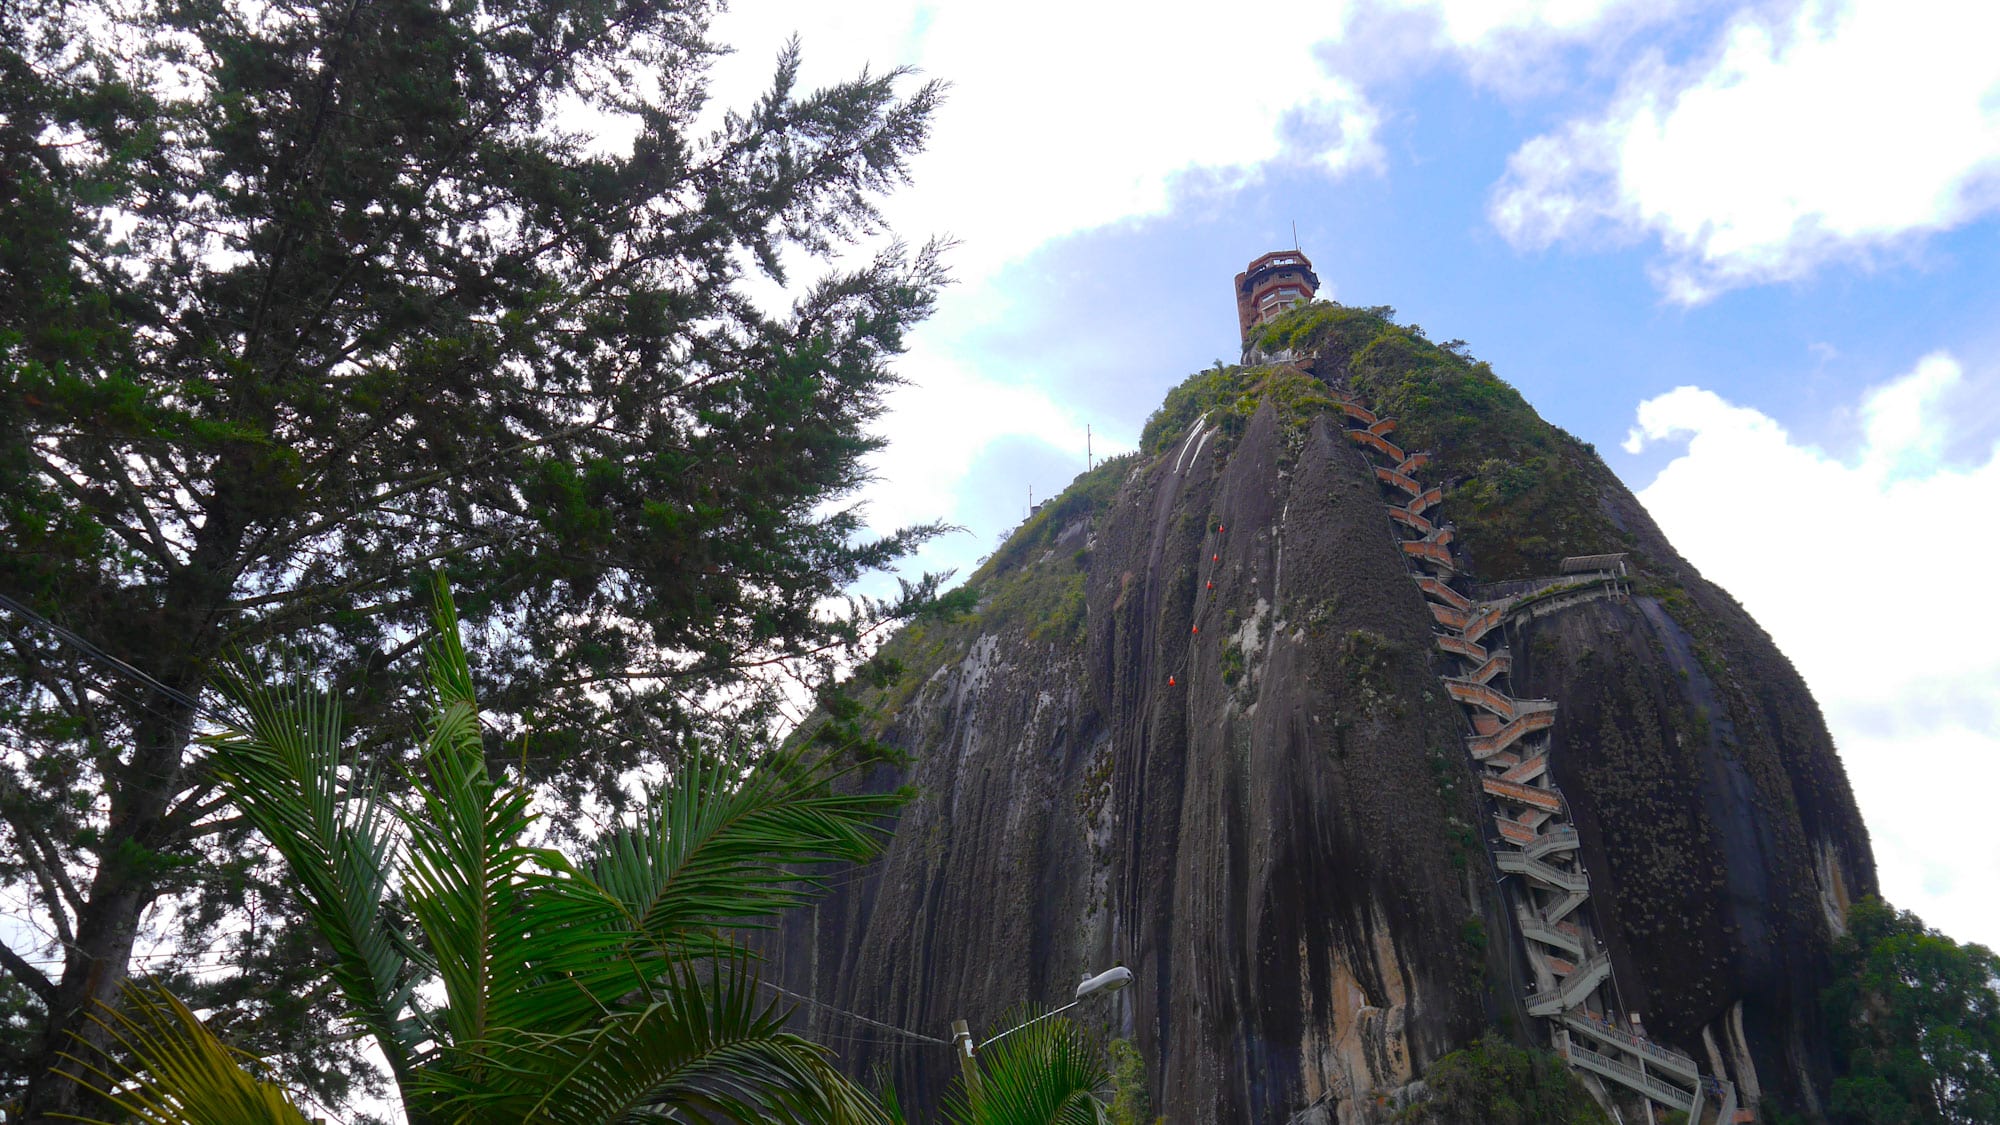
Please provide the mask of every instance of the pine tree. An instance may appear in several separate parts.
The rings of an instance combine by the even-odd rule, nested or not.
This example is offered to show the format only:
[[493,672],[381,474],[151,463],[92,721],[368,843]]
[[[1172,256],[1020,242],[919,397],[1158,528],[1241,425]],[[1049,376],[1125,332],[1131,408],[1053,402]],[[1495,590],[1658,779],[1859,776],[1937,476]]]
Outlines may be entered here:
[[[411,704],[428,570],[442,571],[460,593],[498,741],[513,724],[588,733],[527,744],[527,771],[566,798],[619,801],[618,776],[719,725],[768,721],[776,698],[756,669],[826,666],[875,622],[908,610],[930,589],[829,615],[850,583],[905,556],[934,526],[870,539],[852,505],[905,330],[928,311],[941,276],[935,248],[855,251],[887,240],[876,207],[921,144],[940,90],[895,71],[801,92],[796,47],[782,53],[770,91],[741,113],[707,112],[710,3],[700,0],[160,0],[122,5],[26,0],[0,7],[0,594],[70,632],[68,640],[14,609],[3,611],[0,880],[48,932],[38,946],[17,927],[0,934],[0,1058],[29,1121],[75,1108],[79,1088],[51,1072],[93,1003],[115,998],[145,926],[182,952],[141,967],[216,1001],[260,997],[265,1017],[239,1038],[317,1066],[322,1096],[341,1096],[340,1047],[308,1031],[328,999],[302,987],[311,959],[284,889],[189,748],[203,721],[194,703],[231,655],[281,656],[322,676],[363,729],[393,731]],[[792,307],[768,312],[750,295],[764,276],[792,286]]]

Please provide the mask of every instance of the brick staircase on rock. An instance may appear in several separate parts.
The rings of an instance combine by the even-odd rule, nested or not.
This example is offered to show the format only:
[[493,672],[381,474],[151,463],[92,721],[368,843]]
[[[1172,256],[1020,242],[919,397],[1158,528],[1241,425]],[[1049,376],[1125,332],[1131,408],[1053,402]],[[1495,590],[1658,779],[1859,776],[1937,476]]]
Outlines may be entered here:
[[1451,550],[1453,529],[1440,518],[1441,490],[1417,476],[1431,460],[1426,453],[1407,453],[1391,440],[1396,421],[1376,414],[1352,392],[1334,390],[1350,438],[1372,458],[1392,527],[1416,582],[1432,608],[1437,646],[1455,668],[1441,679],[1445,692],[1463,707],[1470,727],[1465,746],[1493,818],[1487,845],[1502,882],[1534,984],[1524,1003],[1529,1014],[1548,1021],[1555,1050],[1581,1074],[1622,1087],[1663,1108],[1685,1112],[1693,1125],[1726,1125],[1752,1116],[1738,1110],[1734,1086],[1719,1076],[1705,1076],[1694,1060],[1629,1029],[1619,1020],[1611,961],[1595,934],[1588,905],[1590,882],[1563,796],[1549,773],[1549,746],[1557,709],[1553,701],[1516,699],[1509,690],[1510,660],[1506,649],[1488,642],[1509,620],[1553,613],[1587,601],[1628,596],[1623,555],[1603,555],[1564,560],[1563,573],[1496,600],[1477,602],[1468,594]]

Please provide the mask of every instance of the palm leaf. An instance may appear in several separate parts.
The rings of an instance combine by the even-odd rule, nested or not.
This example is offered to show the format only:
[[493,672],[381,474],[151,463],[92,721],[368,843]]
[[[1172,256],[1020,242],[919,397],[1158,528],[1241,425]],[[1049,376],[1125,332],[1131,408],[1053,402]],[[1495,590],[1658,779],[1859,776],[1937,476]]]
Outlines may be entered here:
[[124,993],[129,1014],[106,1009],[107,1018],[93,1016],[93,1021],[106,1030],[113,1045],[130,1055],[130,1070],[120,1075],[67,1055],[104,1084],[99,1093],[126,1115],[126,1121],[152,1125],[307,1125],[307,1121],[281,1087],[254,1077],[241,1063],[252,1058],[230,1048],[217,1039],[186,1006],[162,987],[127,986]]
[[[875,1123],[886,1120],[869,1096],[831,1068],[823,1049],[782,1031],[786,1013],[760,1001],[729,928],[755,924],[812,894],[817,884],[798,867],[870,858],[886,833],[886,816],[908,795],[836,793],[852,768],[821,748],[789,747],[747,770],[723,754],[701,753],[650,798],[637,822],[607,838],[586,870],[529,843],[531,795],[488,771],[470,670],[449,593],[440,580],[436,593],[437,638],[427,648],[433,709],[413,779],[414,802],[399,807],[340,758],[340,718],[332,702],[303,684],[268,690],[237,685],[247,724],[214,741],[217,766],[239,805],[286,859],[314,921],[335,950],[334,975],[352,1008],[387,1051],[413,1120],[601,1122],[648,1119]],[[387,923],[391,865],[398,856],[394,827],[403,839],[400,889],[417,941]],[[417,1011],[410,991],[434,972],[445,997],[434,1018]]]
[[806,902],[819,887],[816,878],[800,869],[831,862],[859,863],[875,856],[888,832],[888,818],[909,793],[842,793],[836,788],[856,767],[840,764],[836,753],[809,745],[781,749],[745,773],[720,752],[697,752],[674,783],[655,792],[639,824],[616,832],[603,841],[589,870],[594,881],[621,904],[644,939],[671,949],[718,926],[756,927],[784,909]]
[[421,1022],[409,1014],[413,974],[407,947],[385,918],[395,848],[386,807],[374,778],[343,759],[340,711],[337,702],[301,679],[271,687],[255,685],[247,674],[228,677],[224,686],[246,720],[236,728],[206,739],[211,764],[229,797],[281,856],[310,917],[334,954],[330,972],[354,1016],[379,1041],[392,1070],[401,1078],[414,1066],[418,1043],[427,1036]]
[[1102,1125],[1107,1120],[1106,1097],[1109,1092],[1110,1077],[1099,1049],[1076,1023],[1058,1017],[1029,1025],[978,1051],[981,1086],[978,1098],[969,1097],[962,1086],[954,1087],[945,1104],[945,1119],[953,1125]]
[[760,1001],[746,960],[720,961],[707,974],[683,963],[656,979],[651,1003],[605,1017],[584,1029],[557,1035],[509,1035],[479,1047],[480,1077],[475,1083],[459,1077],[468,1067],[443,1068],[432,1104],[439,1122],[491,1125],[532,1121],[539,1125],[581,1125],[634,1120],[891,1125],[870,1094],[835,1071],[823,1048],[782,1030],[789,1013],[778,1005]]
[[493,1024],[554,1033],[581,1026],[609,1009],[650,1000],[649,983],[665,966],[691,957],[734,956],[740,951],[721,927],[756,925],[771,914],[810,897],[817,883],[797,868],[830,861],[862,862],[878,851],[888,815],[907,795],[834,793],[847,768],[824,750],[787,748],[746,772],[719,753],[699,751],[670,783],[651,794],[636,823],[608,834],[585,871],[569,871],[550,859],[534,876],[520,876],[515,913],[521,952],[508,988],[496,995]]
[[420,759],[416,806],[400,813],[411,843],[404,887],[409,910],[425,938],[444,989],[446,1002],[439,1016],[450,1041],[461,1045],[483,1043],[495,1023],[495,1007],[543,974],[534,965],[537,947],[523,912],[536,887],[566,877],[570,866],[559,854],[527,845],[531,796],[524,787],[501,785],[489,774],[468,662],[449,592],[441,581],[437,584],[434,618],[438,634],[427,650],[434,711]]

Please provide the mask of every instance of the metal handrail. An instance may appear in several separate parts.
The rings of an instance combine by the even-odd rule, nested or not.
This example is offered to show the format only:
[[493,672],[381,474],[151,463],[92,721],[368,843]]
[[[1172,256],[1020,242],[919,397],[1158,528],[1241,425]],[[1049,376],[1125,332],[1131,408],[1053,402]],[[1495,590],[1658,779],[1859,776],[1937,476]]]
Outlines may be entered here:
[[1567,872],[1519,853],[1500,852],[1496,857],[1497,864],[1503,871],[1535,878],[1549,885],[1571,892],[1584,893],[1589,890],[1589,878],[1586,872]]
[[1684,1112],[1692,1108],[1695,1099],[1690,1092],[1672,1084],[1655,1078],[1634,1065],[1620,1062],[1606,1055],[1571,1041],[1565,1053],[1565,1058],[1620,1082],[1654,1100]]
[[1527,859],[1536,860],[1552,851],[1567,850],[1577,846],[1580,842],[1575,827],[1563,826],[1551,830],[1540,835],[1537,840],[1522,847],[1521,852]]
[[1646,1055],[1671,1068],[1684,1072],[1691,1080],[1699,1077],[1699,1066],[1692,1058],[1652,1041],[1586,1015],[1568,1013],[1563,1017],[1565,1023],[1579,1032],[1607,1039],[1626,1049]]
[[[1531,996],[1527,1004],[1529,1014],[1544,1018],[1550,1018],[1582,1001],[1610,971],[1609,960],[1601,956],[1593,956],[1578,964],[1573,972],[1567,976],[1549,993]],[[1549,1008],[1552,1003],[1556,1006],[1552,1010],[1539,1010]]]

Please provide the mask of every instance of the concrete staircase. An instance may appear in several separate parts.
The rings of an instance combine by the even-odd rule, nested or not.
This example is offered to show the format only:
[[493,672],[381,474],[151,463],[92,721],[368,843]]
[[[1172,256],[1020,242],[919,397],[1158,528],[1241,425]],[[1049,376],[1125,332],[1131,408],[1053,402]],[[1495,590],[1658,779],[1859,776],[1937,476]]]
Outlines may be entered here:
[[1686,1114],[1693,1125],[1733,1123],[1737,1113],[1735,1088],[1721,1077],[1706,1077],[1693,1059],[1616,1023],[1616,987],[1609,955],[1595,936],[1588,904],[1591,884],[1565,801],[1550,774],[1549,738],[1556,719],[1556,703],[1512,696],[1508,650],[1484,643],[1514,620],[1533,618],[1604,598],[1628,596],[1623,555],[1590,556],[1566,561],[1559,576],[1509,588],[1510,594],[1480,602],[1467,589],[1454,561],[1451,527],[1430,511],[1442,502],[1442,493],[1417,475],[1430,462],[1428,453],[1407,453],[1390,439],[1397,426],[1350,392],[1334,391],[1350,439],[1372,458],[1393,533],[1420,590],[1432,607],[1437,647],[1457,669],[1441,678],[1446,693],[1464,708],[1472,732],[1466,736],[1468,755],[1494,817],[1488,848],[1517,921],[1523,957],[1536,982],[1523,1003],[1530,1014],[1548,1021],[1554,1048],[1575,1070]]

